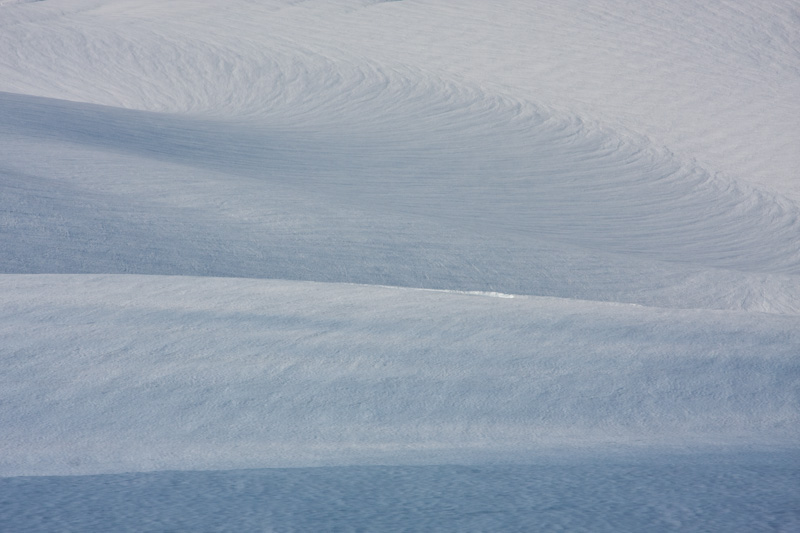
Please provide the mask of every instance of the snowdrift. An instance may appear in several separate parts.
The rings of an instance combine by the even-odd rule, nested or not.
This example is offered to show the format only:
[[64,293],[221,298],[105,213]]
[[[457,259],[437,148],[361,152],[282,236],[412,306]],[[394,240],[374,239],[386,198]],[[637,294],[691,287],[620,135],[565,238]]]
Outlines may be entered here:
[[797,358],[800,341],[796,318],[727,311],[678,311],[540,297],[500,298],[484,295],[335,284],[180,277],[34,275],[2,277],[4,343],[2,471],[4,475],[308,465],[519,460],[545,454],[653,446],[669,450],[727,446],[793,446],[799,419]]

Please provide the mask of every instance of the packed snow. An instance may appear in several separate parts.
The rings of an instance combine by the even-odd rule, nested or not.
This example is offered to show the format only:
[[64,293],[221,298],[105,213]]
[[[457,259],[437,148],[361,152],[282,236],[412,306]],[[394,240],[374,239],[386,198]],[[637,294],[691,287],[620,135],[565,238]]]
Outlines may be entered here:
[[247,530],[697,530],[792,531],[800,522],[800,199],[800,7],[793,2],[592,0],[583,2],[412,0],[174,0],[0,1],[0,531]]

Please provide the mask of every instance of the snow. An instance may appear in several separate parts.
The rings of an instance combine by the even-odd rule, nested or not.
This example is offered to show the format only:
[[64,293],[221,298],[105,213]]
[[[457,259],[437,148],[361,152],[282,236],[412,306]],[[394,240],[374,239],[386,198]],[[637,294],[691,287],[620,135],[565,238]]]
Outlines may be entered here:
[[533,465],[342,467],[197,472],[165,472],[69,477],[0,478],[0,523],[13,517],[19,531],[320,531],[527,531],[533,530],[603,532],[632,531],[795,531],[800,524],[796,513],[786,511],[796,507],[797,463],[786,463],[786,456],[748,456],[748,468],[711,455],[688,457],[670,456],[656,460],[614,459]]
[[[772,482],[795,501],[800,419],[800,169],[798,7],[789,1],[632,2],[446,1],[219,1],[0,1],[0,477],[0,522],[13,530],[137,529],[136,510],[167,484],[192,484],[175,492],[194,498],[216,477],[282,484],[337,483],[362,506],[337,515],[335,498],[324,503],[325,513],[300,520],[309,499],[280,494],[270,513],[230,529],[400,528],[400,520],[375,521],[368,496],[390,471],[413,481],[414,491],[390,493],[415,508],[433,500],[457,512],[403,522],[413,529],[462,524],[465,529],[522,529],[533,521],[570,530],[715,529],[791,529],[798,522],[795,507],[763,496]],[[542,507],[503,507],[491,491],[574,501],[579,478],[602,493],[570,518]],[[108,482],[135,496],[130,508],[96,523],[81,518],[97,512],[67,495],[73,489],[98,498]],[[204,510],[185,506],[151,524],[157,530],[203,523]],[[437,475],[456,484],[500,483],[484,491],[437,501]],[[635,492],[653,512],[621,523],[605,501],[631,502]],[[475,507],[502,507],[505,518],[460,522]],[[552,491],[526,485],[527,476],[548,478]],[[703,483],[729,475],[720,488],[703,494]],[[726,507],[728,514],[705,520],[701,511]],[[231,488],[220,488],[234,511]]]
[[[799,425],[797,361],[800,336],[796,318],[721,311],[673,311],[635,306],[535,297],[513,300],[474,295],[307,282],[147,276],[21,275],[5,279],[4,345],[7,351],[2,387],[4,440],[0,468],[6,475],[103,473],[152,470],[356,464],[530,459],[556,449],[642,447],[793,446]],[[51,391],[34,402],[33,391]]]

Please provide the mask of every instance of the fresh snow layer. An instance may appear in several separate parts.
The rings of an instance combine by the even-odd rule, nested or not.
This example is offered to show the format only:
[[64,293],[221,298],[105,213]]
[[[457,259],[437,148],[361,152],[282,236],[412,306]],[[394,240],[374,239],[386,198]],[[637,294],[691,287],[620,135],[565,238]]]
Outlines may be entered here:
[[349,464],[437,463],[532,460],[542,454],[640,448],[690,449],[794,446],[800,436],[800,326],[799,318],[726,311],[679,311],[539,297],[511,298],[338,284],[180,277],[56,275],[0,276],[4,299],[0,343],[5,350],[0,399],[3,432],[0,475],[75,474],[153,470]]

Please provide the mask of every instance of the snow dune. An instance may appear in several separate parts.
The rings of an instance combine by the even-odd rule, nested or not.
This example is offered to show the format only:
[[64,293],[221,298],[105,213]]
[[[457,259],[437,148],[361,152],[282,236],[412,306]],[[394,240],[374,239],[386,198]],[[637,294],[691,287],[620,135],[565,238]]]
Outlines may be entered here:
[[[6,272],[125,273],[232,276],[510,292],[672,307],[746,309],[797,313],[799,297],[798,207],[786,199],[719,178],[654,149],[587,128],[580,121],[541,113],[534,106],[472,91],[452,92],[446,86],[411,90],[407,100],[378,84],[363,83],[375,93],[373,111],[361,103],[330,105],[356,89],[349,85],[323,94],[316,110],[321,122],[310,127],[277,125],[273,121],[159,114],[8,94],[0,97],[5,120],[0,133],[8,152],[2,170],[11,208],[5,214],[7,227],[25,229],[3,233]],[[45,145],[50,155],[44,162],[34,156]],[[403,78],[400,89],[417,85]]]
[[583,2],[372,0],[169,1],[0,2],[0,456],[0,476],[20,476],[333,465],[533,463],[579,456],[598,466],[613,452],[626,457],[739,450],[782,451],[778,463],[795,466],[800,424],[800,189],[798,183],[800,69],[796,31],[800,13],[792,2],[642,2],[603,0]]
[[[632,306],[535,297],[507,299],[484,296],[337,284],[158,277],[35,275],[4,278],[5,312],[2,318],[5,356],[2,468],[5,474],[101,472],[411,461],[519,460],[565,448],[622,447],[791,446],[800,425],[796,352],[800,344],[796,318],[721,311],[676,312]],[[33,402],[33,391],[51,391]]]

